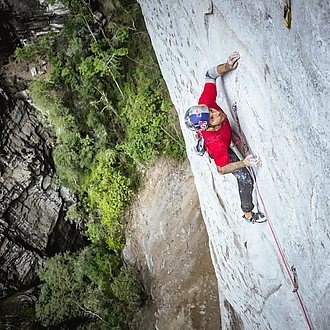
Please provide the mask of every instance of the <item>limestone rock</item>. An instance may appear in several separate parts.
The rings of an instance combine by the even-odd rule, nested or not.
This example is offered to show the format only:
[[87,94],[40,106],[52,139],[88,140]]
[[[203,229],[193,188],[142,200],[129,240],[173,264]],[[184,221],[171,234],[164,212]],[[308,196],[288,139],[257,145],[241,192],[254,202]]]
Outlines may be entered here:
[[[233,329],[232,324],[239,324],[238,329],[329,329],[330,320],[328,287],[329,283],[329,205],[330,169],[328,159],[330,155],[329,122],[330,85],[329,74],[329,56],[330,28],[329,11],[324,2],[299,1],[292,9],[292,23],[290,31],[283,22],[283,2],[224,1],[218,0],[209,1],[139,0],[153,45],[173,102],[178,112],[199,197],[203,216],[209,236],[212,259],[218,281],[222,329]],[[237,132],[238,128],[230,111],[235,101],[241,126],[249,144],[251,153],[261,156],[264,165],[256,173],[259,190],[270,221],[262,225],[252,225],[243,221],[235,178],[231,175],[219,176],[213,162],[195,154],[193,147],[196,143],[194,134],[186,128],[183,120],[186,109],[197,103],[203,89],[205,72],[209,68],[225,62],[232,51],[239,51],[241,55],[238,68],[218,79],[217,87],[219,104],[227,114],[232,126]],[[292,275],[287,270],[270,229],[270,222],[281,245],[282,253],[290,268],[294,263],[300,281],[298,294],[292,293]],[[265,212],[261,201],[258,207]],[[299,293],[306,315],[298,298]],[[312,326],[308,327],[307,314]]]

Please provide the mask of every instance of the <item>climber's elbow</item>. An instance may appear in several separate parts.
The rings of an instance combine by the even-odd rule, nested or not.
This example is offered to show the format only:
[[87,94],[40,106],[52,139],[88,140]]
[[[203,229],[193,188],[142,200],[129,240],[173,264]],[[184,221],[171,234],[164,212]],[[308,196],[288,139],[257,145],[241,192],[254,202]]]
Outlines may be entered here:
[[224,168],[224,167],[217,166],[217,170],[220,175],[222,175],[226,174],[226,172]]

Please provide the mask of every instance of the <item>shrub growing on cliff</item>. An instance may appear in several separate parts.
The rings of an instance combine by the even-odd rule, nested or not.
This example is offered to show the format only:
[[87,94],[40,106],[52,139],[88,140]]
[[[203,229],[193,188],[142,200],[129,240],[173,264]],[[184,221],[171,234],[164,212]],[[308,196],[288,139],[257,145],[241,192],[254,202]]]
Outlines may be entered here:
[[92,217],[92,221],[87,224],[88,229],[87,232],[89,237],[93,243],[98,243],[106,240],[109,249],[113,250],[122,248],[124,244],[124,240],[122,236],[125,225],[122,219],[123,213],[133,193],[131,180],[121,172],[120,167],[116,162],[117,159],[114,153],[109,152],[99,153],[95,159],[90,174],[85,181],[84,190],[88,191],[88,210]]

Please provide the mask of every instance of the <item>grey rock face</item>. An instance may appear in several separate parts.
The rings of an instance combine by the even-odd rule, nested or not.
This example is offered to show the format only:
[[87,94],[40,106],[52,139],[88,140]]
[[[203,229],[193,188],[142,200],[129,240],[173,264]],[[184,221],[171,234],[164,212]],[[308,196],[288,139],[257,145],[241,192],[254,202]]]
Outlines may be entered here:
[[6,296],[7,294],[31,283],[35,276],[35,270],[45,255],[48,243],[48,238],[58,220],[60,211],[63,206],[63,202],[59,192],[59,187],[54,183],[45,186],[45,181],[54,179],[54,166],[51,156],[51,149],[46,145],[47,134],[37,122],[33,109],[28,103],[21,100],[13,100],[2,90],[0,96],[1,111],[0,118],[1,135],[0,150],[0,169],[1,173],[0,184],[0,255],[1,261],[0,270],[1,274],[0,297]]
[[17,68],[10,58],[15,47],[21,43],[22,38],[30,38],[48,26],[53,20],[60,19],[62,14],[46,13],[37,0],[18,1],[14,0],[6,0],[0,3],[0,65],[11,63],[10,69],[0,71],[0,228],[0,299],[34,285],[36,278],[36,270],[45,258],[61,251],[74,250],[85,243],[75,225],[64,221],[64,214],[68,206],[74,202],[71,194],[64,194],[55,173],[55,165],[52,158],[52,148],[47,142],[50,136],[43,128],[37,119],[36,111],[28,102],[23,94],[26,86],[27,75],[19,76],[19,70],[28,71],[29,68]]
[[[238,329],[329,329],[330,320],[329,305],[329,205],[330,169],[328,159],[330,155],[329,122],[330,84],[329,76],[330,34],[329,11],[325,9],[324,2],[299,1],[299,6],[292,7],[292,25],[290,30],[285,26],[282,15],[284,3],[268,2],[266,6],[258,2],[212,0],[212,6],[210,1],[139,0],[155,51],[175,107],[181,119],[182,129],[187,145],[187,152],[195,179],[203,216],[209,236],[212,259],[218,282],[222,329],[233,329],[233,323],[241,325]],[[251,153],[262,157],[263,165],[255,172],[262,199],[260,204],[270,220],[263,225],[251,225],[242,221],[236,181],[232,176],[219,176],[213,163],[195,154],[193,147],[196,143],[195,138],[185,126],[183,120],[186,109],[196,103],[203,89],[204,75],[207,69],[225,61],[231,52],[237,50],[241,55],[239,67],[218,80],[218,103],[228,115],[234,130],[240,130],[231,113],[232,107],[236,102],[240,126],[249,144]],[[293,264],[298,269],[300,302],[297,294],[293,294],[290,269]],[[272,230],[281,244],[279,249]],[[279,257],[284,254],[286,263]]]
[[42,262],[43,258],[60,251],[75,249],[76,244],[80,246],[84,243],[74,225],[64,221],[64,209],[74,201],[67,196],[62,197],[62,191],[55,174],[55,166],[53,162],[51,147],[47,144],[48,134],[37,121],[35,110],[28,102],[18,99],[14,99],[3,90],[0,90],[0,130],[1,134],[0,151],[0,267],[1,280],[0,287],[0,299],[14,292],[30,286],[36,278],[36,269]]

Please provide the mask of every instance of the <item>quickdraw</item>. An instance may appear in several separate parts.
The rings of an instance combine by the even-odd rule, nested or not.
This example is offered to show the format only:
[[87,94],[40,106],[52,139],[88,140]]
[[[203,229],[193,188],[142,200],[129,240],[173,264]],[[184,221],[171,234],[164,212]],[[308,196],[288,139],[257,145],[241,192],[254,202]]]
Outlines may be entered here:
[[293,293],[297,292],[299,287],[298,282],[298,275],[295,267],[294,266],[293,264],[291,267],[291,269],[293,276],[293,287],[294,285]]
[[244,135],[241,128],[237,113],[237,104],[236,102],[232,105],[231,112],[231,113],[236,124],[238,129],[239,136],[240,136],[243,138],[239,138],[237,134],[232,134],[232,135],[234,138],[234,146],[239,145],[241,146],[244,156],[245,155],[248,153],[249,149],[248,145],[244,141]]
[[290,30],[291,26],[291,19],[292,21],[291,14],[291,0],[286,0],[286,2],[284,6],[284,22],[288,29],[289,28]]

